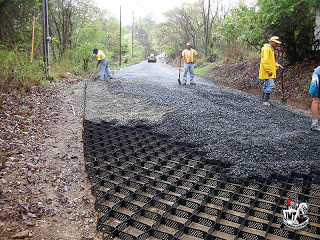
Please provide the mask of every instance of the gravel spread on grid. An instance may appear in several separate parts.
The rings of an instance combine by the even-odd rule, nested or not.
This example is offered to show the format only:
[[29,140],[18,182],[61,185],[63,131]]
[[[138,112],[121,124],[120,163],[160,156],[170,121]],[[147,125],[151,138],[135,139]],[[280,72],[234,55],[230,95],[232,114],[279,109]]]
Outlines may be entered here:
[[275,101],[271,101],[272,106],[268,107],[261,105],[259,96],[249,94],[215,84],[213,80],[195,77],[196,86],[189,86],[189,78],[186,86],[179,86],[177,81],[179,71],[166,64],[143,62],[116,72],[114,79],[103,81],[88,81],[86,91],[86,102],[85,119],[93,121],[115,121],[125,125],[143,124],[152,127],[152,131],[169,135],[172,140],[196,144],[199,150],[208,152],[209,158],[226,162],[231,165],[229,171],[235,177],[261,176],[266,177],[273,173],[282,174],[288,174],[293,171],[305,174],[319,174],[320,138],[320,133],[310,131],[311,113],[289,107],[284,107]]

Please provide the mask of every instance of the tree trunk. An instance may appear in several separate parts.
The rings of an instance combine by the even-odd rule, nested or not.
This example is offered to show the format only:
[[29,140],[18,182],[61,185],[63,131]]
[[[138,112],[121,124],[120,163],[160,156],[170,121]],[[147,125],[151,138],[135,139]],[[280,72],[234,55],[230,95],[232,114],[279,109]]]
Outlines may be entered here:
[[316,17],[315,21],[316,21],[315,25],[314,40],[315,40],[314,43],[314,51],[316,51],[320,50],[320,3],[316,8]]

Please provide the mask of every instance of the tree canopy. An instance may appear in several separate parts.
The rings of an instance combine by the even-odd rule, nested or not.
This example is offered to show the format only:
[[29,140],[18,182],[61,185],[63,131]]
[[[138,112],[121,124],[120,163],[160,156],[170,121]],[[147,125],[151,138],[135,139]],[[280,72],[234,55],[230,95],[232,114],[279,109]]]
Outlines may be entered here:
[[238,61],[244,58],[249,49],[259,49],[271,36],[278,35],[283,43],[283,48],[290,63],[294,64],[299,61],[316,56],[318,50],[315,46],[315,37],[314,35],[317,0],[258,0],[256,5],[252,6],[247,6],[242,3],[238,6],[225,12],[219,4],[219,0],[213,1],[211,4],[209,13],[209,28],[204,28],[206,25],[206,17],[204,17],[207,11],[205,3],[208,0],[174,9],[166,13],[167,21],[161,24],[157,31],[158,41],[163,48],[168,50],[172,54],[177,54],[179,46],[183,46],[183,43],[190,41],[200,52],[204,53],[206,30],[209,34],[209,53],[218,53],[222,58],[231,59],[234,61]]

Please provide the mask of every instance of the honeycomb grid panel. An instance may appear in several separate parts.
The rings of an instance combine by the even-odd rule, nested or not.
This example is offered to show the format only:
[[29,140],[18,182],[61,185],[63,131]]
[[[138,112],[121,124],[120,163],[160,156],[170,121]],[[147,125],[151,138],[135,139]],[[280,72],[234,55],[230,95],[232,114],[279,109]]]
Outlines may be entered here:
[[[103,122],[99,123],[85,121],[83,134],[84,142],[84,151],[88,178],[92,183],[92,193],[96,198],[95,208],[100,216],[97,229],[104,233],[104,239],[269,239],[320,239],[319,217],[320,193],[320,181],[309,176],[294,174],[283,176],[272,175],[268,178],[239,179],[229,177],[227,173],[230,165],[219,160],[206,159],[206,153],[197,150],[197,146],[191,143],[173,142],[169,136],[152,132],[150,127],[142,125],[132,126],[120,126],[114,123]],[[284,203],[288,198],[298,196],[300,201],[306,200],[310,205],[309,213],[311,225],[310,230],[296,232],[288,228],[282,229],[280,213]]]

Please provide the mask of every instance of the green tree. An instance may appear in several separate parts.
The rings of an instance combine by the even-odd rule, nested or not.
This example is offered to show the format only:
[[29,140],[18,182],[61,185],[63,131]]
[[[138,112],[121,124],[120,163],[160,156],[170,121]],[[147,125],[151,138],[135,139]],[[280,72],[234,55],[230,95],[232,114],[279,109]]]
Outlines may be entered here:
[[180,49],[184,46],[186,42],[190,42],[199,52],[204,53],[205,47],[205,26],[203,14],[203,9],[200,3],[196,3],[192,5],[187,5],[173,9],[165,13],[166,22],[160,24],[155,32],[155,36],[157,36],[158,44],[161,48],[165,50],[168,55],[178,55]]
[[30,30],[32,26],[32,19],[34,11],[37,7],[36,0],[0,0],[0,42],[9,46],[18,45],[16,44],[21,44],[25,45],[27,43],[31,44],[27,40],[31,39]]
[[273,35],[278,35],[282,40],[284,49],[287,55],[288,59],[292,64],[312,56],[312,46],[314,39],[315,15],[315,8],[318,0],[258,0],[259,11],[261,15],[261,21],[263,25],[263,35],[265,39]]
[[255,7],[251,8],[241,3],[238,7],[230,10],[228,15],[219,23],[219,21],[217,25],[213,32],[212,36],[212,40],[214,44],[216,50],[222,55],[226,62],[233,62],[238,61],[244,59],[248,51],[252,47],[261,49],[260,48],[263,41],[262,34],[263,28],[261,28],[260,17],[259,12],[255,11]]
[[93,0],[50,0],[49,3],[49,27],[50,35],[52,38],[52,44],[51,44],[53,59],[55,61],[60,59],[66,51],[72,49],[72,43],[71,38],[76,32],[80,30],[82,26],[89,22],[94,21],[101,16],[101,12],[95,7]]
[[35,30],[35,48],[34,61],[30,63],[31,42],[32,34],[32,28],[33,16],[35,16],[37,20],[39,19],[38,14],[39,1],[33,0],[0,0],[0,92],[15,88],[21,89],[23,91],[28,90],[32,85],[41,83],[42,73],[42,64],[37,60],[42,52],[41,45],[42,36],[40,31],[41,27],[37,23]]
[[134,33],[135,31],[135,40],[139,43],[138,46],[143,47],[143,55],[144,57],[148,55],[152,52],[156,50],[152,44],[153,40],[153,36],[152,32],[156,25],[155,21],[153,19],[152,15],[148,15],[147,17],[143,18],[139,18],[136,23]]
[[276,35],[281,38],[283,49],[290,63],[293,64],[299,61],[315,56],[312,46],[314,41],[315,13],[316,0],[259,0],[256,6],[250,8],[242,4],[231,10],[220,26],[213,31],[213,42],[221,53],[226,56],[227,60],[233,59],[238,60],[242,59],[248,48],[260,48],[271,36]]
[[89,62],[93,55],[92,51],[93,47],[96,47],[103,50],[103,43],[106,37],[101,25],[101,24],[94,22],[87,24],[80,29],[78,33],[74,34],[71,38],[74,46],[72,50],[72,61],[76,64],[82,64],[83,71],[88,72],[88,66]]

